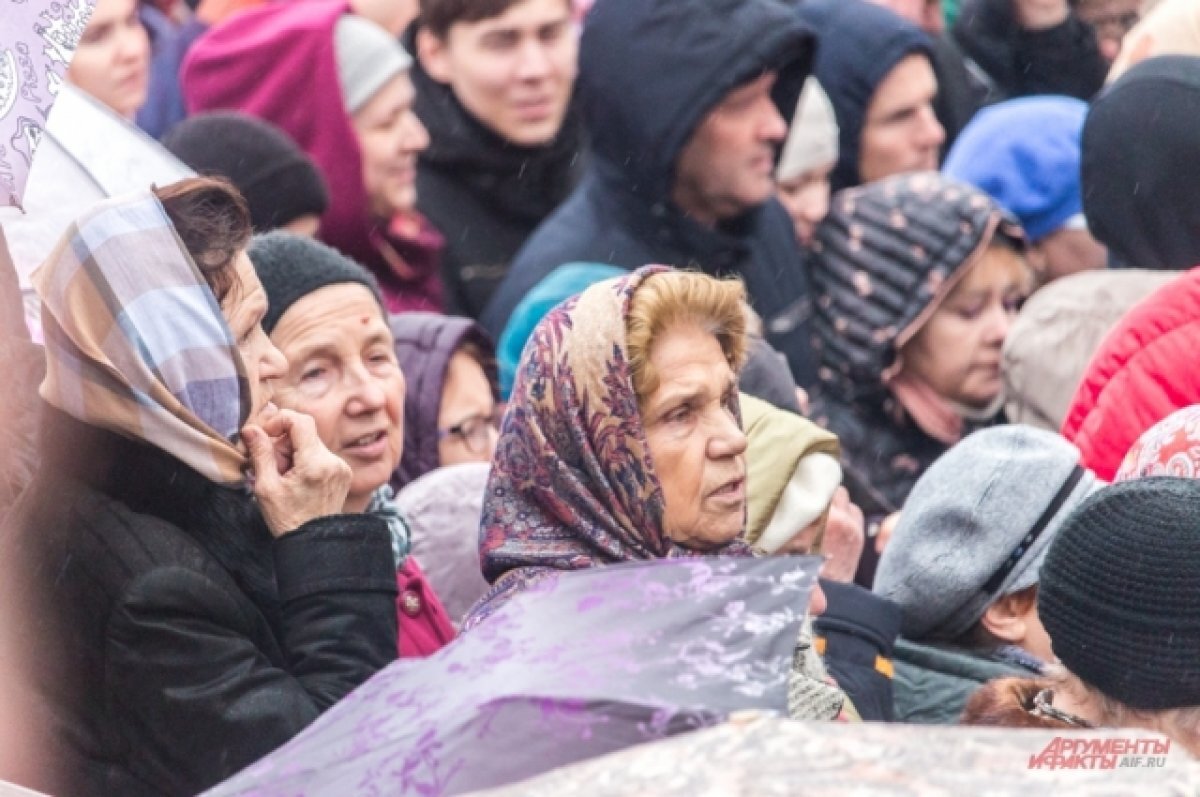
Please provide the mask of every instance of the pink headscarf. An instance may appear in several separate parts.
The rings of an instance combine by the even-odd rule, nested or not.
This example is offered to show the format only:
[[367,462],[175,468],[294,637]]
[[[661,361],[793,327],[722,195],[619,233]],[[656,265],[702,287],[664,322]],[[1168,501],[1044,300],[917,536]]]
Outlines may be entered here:
[[[362,155],[345,104],[338,74],[334,41],[334,25],[350,9],[346,0],[299,0],[271,3],[239,13],[206,33],[192,46],[180,72],[181,86],[188,113],[233,109],[269,121],[284,130],[316,163],[329,186],[331,202],[321,220],[320,239],[372,270],[378,278],[390,310],[441,310],[438,259],[443,240],[419,213],[380,224],[372,217],[362,176]],[[400,258],[389,261],[380,249],[385,240]]]
[[1141,435],[1126,456],[1114,480],[1118,482],[1153,476],[1167,476],[1192,479],[1200,478],[1200,405],[1193,405],[1176,411]]

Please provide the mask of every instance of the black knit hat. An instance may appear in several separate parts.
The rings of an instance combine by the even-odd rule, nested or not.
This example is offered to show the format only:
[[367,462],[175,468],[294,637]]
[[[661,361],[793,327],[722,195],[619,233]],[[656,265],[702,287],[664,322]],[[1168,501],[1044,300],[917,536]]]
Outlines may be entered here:
[[1135,709],[1158,710],[1200,705],[1200,527],[1200,480],[1150,477],[1118,484],[1099,490],[1068,517],[1051,546],[1041,570],[1038,600],[1038,613],[1053,643],[1053,650],[1066,668],[1107,696]]
[[264,232],[281,227],[305,215],[324,213],[328,205],[328,193],[321,175],[311,160],[282,130],[264,121],[236,112],[218,112],[190,117],[174,128],[162,141],[165,147],[199,174],[207,176],[222,176],[230,180],[248,202],[254,230]]
[[374,277],[364,268],[334,249],[313,239],[282,231],[254,236],[248,249],[248,255],[267,295],[269,307],[262,323],[267,335],[271,334],[281,317],[292,304],[318,289],[335,284],[357,283],[369,288],[387,319],[387,312]]

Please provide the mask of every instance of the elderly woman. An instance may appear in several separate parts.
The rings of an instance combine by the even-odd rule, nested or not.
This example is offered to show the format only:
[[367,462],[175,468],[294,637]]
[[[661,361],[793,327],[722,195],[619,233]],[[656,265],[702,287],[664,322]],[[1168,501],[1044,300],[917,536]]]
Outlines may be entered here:
[[[747,348],[742,284],[660,267],[646,267],[624,277],[597,283],[551,312],[536,328],[519,366],[512,398],[505,415],[485,499],[481,531],[480,558],[484,575],[494,586],[466,617],[464,630],[483,622],[512,597],[551,573],[638,560],[713,555],[751,555],[742,537],[746,514],[746,437],[740,426],[737,378]],[[837,715],[845,696],[826,684],[808,680],[799,716],[828,718]],[[825,605],[818,589],[811,609],[818,615]]]
[[349,513],[365,513],[385,519],[392,533],[394,562],[398,587],[399,654],[404,658],[428,656],[450,641],[455,633],[441,602],[412,555],[410,527],[394,507],[388,482],[401,458],[405,443],[405,377],[397,360],[393,339],[377,284],[366,270],[326,245],[281,230],[255,238],[248,252],[271,306],[263,319],[263,328],[288,359],[290,367],[276,385],[280,406],[314,417],[318,437],[351,468],[352,476],[342,511]]
[[471,319],[423,312],[410,312],[391,316],[390,325],[395,341],[396,355],[410,388],[405,399],[405,451],[391,481],[397,490],[439,467],[472,462],[490,462],[495,449],[499,422],[497,373],[494,347],[486,332]]
[[1031,275],[1025,261],[1022,228],[985,193],[931,172],[891,178],[840,193],[818,232],[812,262],[817,311],[815,323],[820,345],[819,389],[814,397],[813,418],[840,437],[852,498],[876,519],[900,508],[917,479],[931,463],[974,428],[991,422],[1002,406],[1001,349],[1016,312],[1030,288]]
[[76,794],[194,794],[227,777],[285,742],[396,656],[395,584],[386,525],[376,518],[341,514],[352,473],[318,440],[312,419],[274,407],[271,386],[289,367],[260,327],[268,301],[244,251],[251,230],[245,204],[225,182],[197,179],[104,202],[74,223],[33,279],[43,303],[47,364],[42,463],[5,529],[6,557],[19,557],[25,597],[39,607],[21,642],[38,653],[37,688],[48,706],[62,780],[45,790]]
[[738,416],[737,372],[745,356],[744,292],[740,284],[651,266],[624,278],[600,282],[551,312],[537,327],[522,359],[493,464],[481,529],[481,562],[485,577],[496,586],[466,620],[470,627],[545,574],[625,561],[711,554],[748,555],[749,549],[741,539],[746,513],[746,440]]

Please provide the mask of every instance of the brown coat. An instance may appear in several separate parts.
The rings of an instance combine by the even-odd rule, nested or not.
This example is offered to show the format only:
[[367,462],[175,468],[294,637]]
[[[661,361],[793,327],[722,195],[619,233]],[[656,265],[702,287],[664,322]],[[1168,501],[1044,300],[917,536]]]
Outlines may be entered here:
[[1035,696],[1049,684],[1039,679],[1005,678],[990,681],[971,695],[960,719],[960,724],[969,725],[1023,728],[1063,729],[1073,727],[1063,721],[1030,713]]

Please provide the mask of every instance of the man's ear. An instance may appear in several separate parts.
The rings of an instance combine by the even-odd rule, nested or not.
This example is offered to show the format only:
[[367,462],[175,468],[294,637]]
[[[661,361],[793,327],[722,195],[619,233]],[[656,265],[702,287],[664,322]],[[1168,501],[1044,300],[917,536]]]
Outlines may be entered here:
[[1001,597],[988,607],[980,621],[984,629],[992,636],[1006,644],[1020,644],[1025,638],[1027,634],[1026,616],[1029,608],[1029,599],[1022,591]]
[[416,41],[417,58],[427,74],[436,81],[443,84],[449,84],[451,80],[451,71],[446,41],[424,28],[417,30]]

